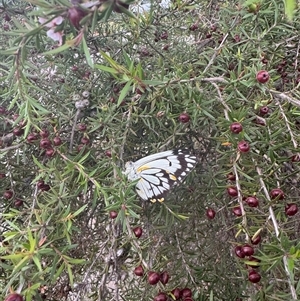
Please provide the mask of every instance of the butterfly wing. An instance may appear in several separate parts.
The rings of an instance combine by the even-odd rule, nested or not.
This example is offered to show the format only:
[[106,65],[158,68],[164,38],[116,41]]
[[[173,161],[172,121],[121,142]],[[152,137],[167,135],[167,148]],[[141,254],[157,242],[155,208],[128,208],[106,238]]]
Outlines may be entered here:
[[131,170],[126,172],[130,180],[139,179],[139,180],[136,186],[136,191],[143,200],[148,200],[152,202],[160,201],[159,202],[164,201],[166,195],[173,186],[182,182],[191,170],[195,167],[197,160],[195,156],[188,154],[188,152],[184,150],[173,150],[159,153],[145,157],[131,164]]

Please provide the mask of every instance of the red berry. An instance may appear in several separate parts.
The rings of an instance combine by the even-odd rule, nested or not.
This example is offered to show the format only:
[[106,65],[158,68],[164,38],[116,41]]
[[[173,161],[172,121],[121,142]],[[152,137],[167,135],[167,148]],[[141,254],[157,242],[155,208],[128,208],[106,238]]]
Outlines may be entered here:
[[257,207],[259,204],[258,199],[256,197],[252,196],[248,197],[247,196],[246,200],[245,200],[247,204],[251,207]]
[[136,237],[139,238],[141,237],[143,232],[141,227],[137,227],[133,229],[133,231]]
[[135,275],[139,276],[143,276],[144,274],[144,270],[142,266],[141,265],[137,267],[134,269],[134,271]]
[[238,256],[240,258],[244,258],[246,256],[242,248],[242,246],[236,246],[235,248],[235,252],[236,256]]
[[42,129],[39,134],[41,134],[39,135],[43,138],[47,138],[49,135],[49,131],[46,129]]
[[245,153],[249,152],[250,148],[250,146],[248,142],[244,141],[240,141],[238,144],[238,150],[241,152]]
[[164,285],[168,283],[169,279],[170,278],[168,273],[165,271],[161,273],[160,276],[160,282]]
[[242,245],[241,249],[243,253],[247,256],[250,256],[254,254],[254,250],[252,246],[251,248],[251,246],[247,244],[243,246]]
[[110,211],[109,215],[111,219],[115,219],[118,215],[119,214],[115,211]]
[[297,204],[293,203],[289,203],[291,204],[287,204],[285,208],[285,212],[287,216],[291,216],[295,215],[298,211],[298,207]]
[[179,300],[181,295],[180,296],[180,292],[181,292],[179,288],[176,288],[171,291],[171,292],[175,299],[175,300]]
[[4,301],[24,301],[23,297],[19,294],[15,293],[11,293],[13,294],[10,294],[6,297]]
[[189,114],[185,113],[181,113],[179,117],[179,121],[182,123],[188,123],[190,121],[190,117]]
[[258,273],[254,270],[253,270],[249,272],[248,278],[250,282],[254,283],[258,283],[260,281],[261,277],[259,273]]
[[55,153],[55,150],[53,148],[49,148],[45,151],[45,155],[48,157],[53,157]]
[[4,173],[0,173],[0,179],[2,179],[6,177],[6,174]]
[[7,190],[3,193],[3,197],[6,199],[11,199],[13,196],[13,191],[11,190]]
[[237,206],[232,209],[233,213],[237,216],[242,216],[242,211],[240,206]]
[[251,243],[255,245],[259,244],[261,240],[261,236],[259,235],[258,235],[253,238],[251,238]]
[[85,124],[79,124],[78,126],[78,130],[83,132],[86,131],[87,127]]
[[47,138],[43,138],[40,142],[40,147],[46,149],[51,147],[51,141]]
[[28,142],[31,143],[39,138],[38,137],[35,133],[29,133],[26,139],[27,139]]
[[231,181],[236,181],[236,177],[232,172],[228,174],[227,175],[227,179]]
[[58,146],[62,144],[62,141],[60,137],[59,136],[55,136],[53,139],[53,142],[54,146]]
[[237,188],[233,186],[229,186],[227,189],[227,193],[230,194],[228,195],[234,197],[238,196],[238,192]]
[[161,293],[158,294],[154,299],[154,301],[167,301],[168,299],[166,294],[161,292]]
[[280,200],[284,199],[285,195],[284,197],[284,193],[281,189],[277,188],[274,188],[276,189],[272,189],[270,193],[270,194],[271,199],[276,199]]
[[266,106],[264,106],[260,108],[259,112],[261,116],[263,116],[269,113],[269,108]]
[[182,289],[180,293],[182,297],[183,298],[192,297],[192,293],[191,289],[187,288],[183,288],[185,289]]
[[260,70],[256,75],[256,78],[259,83],[266,83],[269,79],[270,77],[268,72],[264,70]]
[[236,134],[240,133],[243,129],[242,125],[240,124],[242,123],[236,122],[235,122],[230,125],[230,129],[232,133]]
[[212,208],[208,208],[206,212],[207,217],[210,219],[214,219],[214,218],[216,214],[216,213]]
[[81,139],[81,143],[86,145],[89,144],[90,140],[88,137],[82,137]]
[[150,285],[154,285],[158,283],[160,280],[160,275],[157,273],[153,271],[149,271],[148,276],[148,281]]

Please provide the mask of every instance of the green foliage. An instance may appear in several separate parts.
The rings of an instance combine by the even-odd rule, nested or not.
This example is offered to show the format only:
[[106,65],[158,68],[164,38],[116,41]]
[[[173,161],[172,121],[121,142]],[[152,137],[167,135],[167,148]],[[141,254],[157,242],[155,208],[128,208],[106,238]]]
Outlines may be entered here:
[[[20,293],[28,300],[151,300],[161,291],[166,292],[171,300],[173,288],[191,287],[194,300],[297,300],[299,295],[299,271],[298,214],[292,216],[285,213],[288,204],[299,204],[299,83],[298,44],[299,18],[293,1],[240,1],[215,3],[211,1],[174,1],[165,9],[154,1],[147,12],[138,9],[135,3],[118,1],[90,2],[72,4],[67,1],[36,1],[4,2],[1,11],[3,33],[0,37],[0,185],[1,206],[0,284],[2,300],[11,290]],[[122,172],[126,161],[133,161],[158,151],[185,147],[198,157],[200,162],[184,183],[171,192],[163,204],[141,203],[134,190],[136,182],[129,183]],[[148,271],[167,271],[171,278],[165,286],[161,283],[151,286],[147,281]],[[235,255],[235,247],[249,244],[254,248],[256,260],[248,256],[240,258]],[[261,84],[255,77],[260,70],[267,70],[271,80]],[[253,269],[262,276],[260,282],[254,285],[247,278]],[[235,135],[229,128],[233,122],[240,122],[244,130]],[[259,207],[252,207],[244,201],[247,196],[257,196]],[[284,199],[272,197],[271,191],[274,187],[284,190]],[[250,142],[250,152],[238,151],[240,141]],[[138,265],[143,265],[145,276],[138,278],[133,272]],[[217,216],[211,220],[206,217],[206,208],[214,208]],[[237,188],[237,197],[230,197],[225,190],[230,186]],[[143,235],[138,239],[132,230],[138,226],[143,228]],[[182,123],[179,118],[182,113],[189,114],[190,122]],[[232,211],[238,205],[243,216],[235,216]],[[260,235],[262,240],[257,246],[250,241]],[[109,218],[114,210],[117,217]],[[235,180],[226,178],[231,173]]]

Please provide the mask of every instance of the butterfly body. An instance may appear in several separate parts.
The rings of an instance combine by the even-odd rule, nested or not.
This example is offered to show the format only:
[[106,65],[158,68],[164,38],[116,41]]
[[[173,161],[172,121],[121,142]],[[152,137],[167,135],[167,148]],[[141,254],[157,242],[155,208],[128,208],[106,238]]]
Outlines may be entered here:
[[195,156],[191,155],[185,150],[169,150],[171,151],[166,151],[147,156],[135,162],[127,162],[125,166],[125,173],[130,181],[138,180],[136,187],[136,191],[142,200],[154,202],[158,201],[160,202],[164,201],[166,195],[173,186],[182,182],[188,174],[195,166],[197,162],[197,158]]

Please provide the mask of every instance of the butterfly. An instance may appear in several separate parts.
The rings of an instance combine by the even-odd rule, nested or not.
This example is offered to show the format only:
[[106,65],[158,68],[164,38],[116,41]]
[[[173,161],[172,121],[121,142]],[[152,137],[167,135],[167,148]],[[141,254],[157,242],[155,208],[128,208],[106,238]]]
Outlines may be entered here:
[[135,162],[127,162],[125,166],[125,173],[130,181],[138,180],[136,186],[136,191],[142,200],[154,202],[163,202],[167,193],[176,185],[183,182],[186,177],[197,164],[197,158],[194,156],[189,154],[187,150],[171,150],[162,152],[147,156]]

